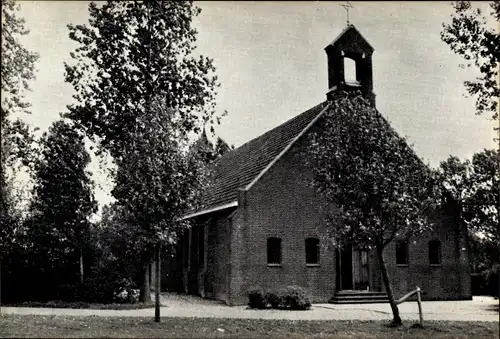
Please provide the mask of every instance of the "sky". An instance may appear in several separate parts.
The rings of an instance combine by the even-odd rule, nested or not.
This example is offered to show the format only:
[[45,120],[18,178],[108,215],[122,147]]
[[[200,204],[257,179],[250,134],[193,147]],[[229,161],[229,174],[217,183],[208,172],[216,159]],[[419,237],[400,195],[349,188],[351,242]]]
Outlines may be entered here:
[[[339,2],[274,1],[265,2],[207,1],[194,3],[203,10],[193,22],[198,31],[197,52],[214,59],[221,85],[217,101],[219,113],[227,110],[228,114],[216,129],[216,134],[237,147],[325,100],[327,88],[327,61],[324,49],[346,26],[346,12]],[[378,109],[401,135],[406,137],[419,156],[435,167],[451,154],[465,159],[486,148],[495,148],[493,126],[489,116],[475,116],[474,99],[465,97],[464,81],[472,79],[477,75],[474,71],[460,68],[461,58],[455,55],[439,37],[443,22],[450,22],[453,9],[450,2],[353,2],[349,19],[374,48],[373,67],[374,90]],[[37,77],[31,84],[32,90],[27,96],[32,105],[32,115],[22,117],[29,123],[45,132],[72,100],[73,88],[65,83],[63,62],[70,60],[69,53],[78,46],[69,39],[67,25],[88,23],[88,1],[21,1],[21,16],[25,18],[27,27],[32,32],[21,41],[27,48],[39,54]],[[102,204],[109,201],[109,182],[95,160],[90,168],[98,185],[102,187],[96,190],[96,198]],[[474,3],[489,13],[488,4]]]

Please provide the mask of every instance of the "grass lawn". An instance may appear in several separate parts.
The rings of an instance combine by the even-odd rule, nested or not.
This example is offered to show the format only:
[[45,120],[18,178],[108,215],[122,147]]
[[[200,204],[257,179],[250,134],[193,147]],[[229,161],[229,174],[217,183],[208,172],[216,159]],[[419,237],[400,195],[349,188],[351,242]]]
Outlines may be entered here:
[[412,328],[413,323],[409,322],[398,328],[387,328],[386,322],[378,321],[297,321],[275,320],[237,319],[192,318],[162,318],[161,323],[154,323],[153,318],[97,317],[29,316],[4,315],[0,317],[0,337],[69,337],[88,338],[92,337],[107,338],[125,338],[129,337],[154,338],[257,338],[265,337],[272,338],[394,338],[420,338],[424,339],[445,338],[499,338],[499,325],[495,322],[447,322],[427,321],[424,329]]
[[59,301],[55,301],[41,302],[25,302],[13,304],[3,305],[1,306],[12,307],[24,307],[47,308],[61,308],[84,309],[99,309],[122,310],[140,309],[149,308],[154,308],[154,302],[140,303],[142,302],[134,303],[116,303],[102,304],[98,303],[76,302],[71,302]]

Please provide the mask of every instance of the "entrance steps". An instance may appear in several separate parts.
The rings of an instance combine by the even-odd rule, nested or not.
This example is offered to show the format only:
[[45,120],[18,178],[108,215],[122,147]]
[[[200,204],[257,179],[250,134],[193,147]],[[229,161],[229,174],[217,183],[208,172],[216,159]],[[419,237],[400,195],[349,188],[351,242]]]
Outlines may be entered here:
[[337,292],[329,301],[329,303],[338,304],[356,304],[379,303],[384,303],[389,301],[386,293],[384,292],[369,291],[363,290],[342,290]]

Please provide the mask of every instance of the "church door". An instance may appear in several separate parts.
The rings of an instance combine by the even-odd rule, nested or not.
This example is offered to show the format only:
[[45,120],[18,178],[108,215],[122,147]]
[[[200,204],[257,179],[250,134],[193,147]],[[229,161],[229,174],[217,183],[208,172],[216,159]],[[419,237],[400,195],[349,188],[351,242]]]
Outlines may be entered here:
[[336,267],[337,265],[337,290],[366,290],[369,285],[368,256],[366,251],[355,250],[352,245],[347,245],[337,250]]
[[369,287],[368,256],[368,252],[360,250],[354,250],[353,253],[353,288],[356,290],[365,290]]
[[352,245],[347,245],[337,250],[337,258],[336,262],[337,266],[337,290],[349,290],[353,289],[353,266]]

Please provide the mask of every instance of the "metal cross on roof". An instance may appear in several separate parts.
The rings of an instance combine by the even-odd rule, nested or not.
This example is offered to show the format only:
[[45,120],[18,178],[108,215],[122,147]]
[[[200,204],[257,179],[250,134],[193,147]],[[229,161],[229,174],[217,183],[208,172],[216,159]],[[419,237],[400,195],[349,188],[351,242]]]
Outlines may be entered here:
[[344,7],[345,11],[346,9],[347,21],[347,25],[348,27],[350,23],[349,18],[349,10],[350,8],[354,8],[350,3],[349,1],[346,1],[346,4],[342,5],[338,5]]

